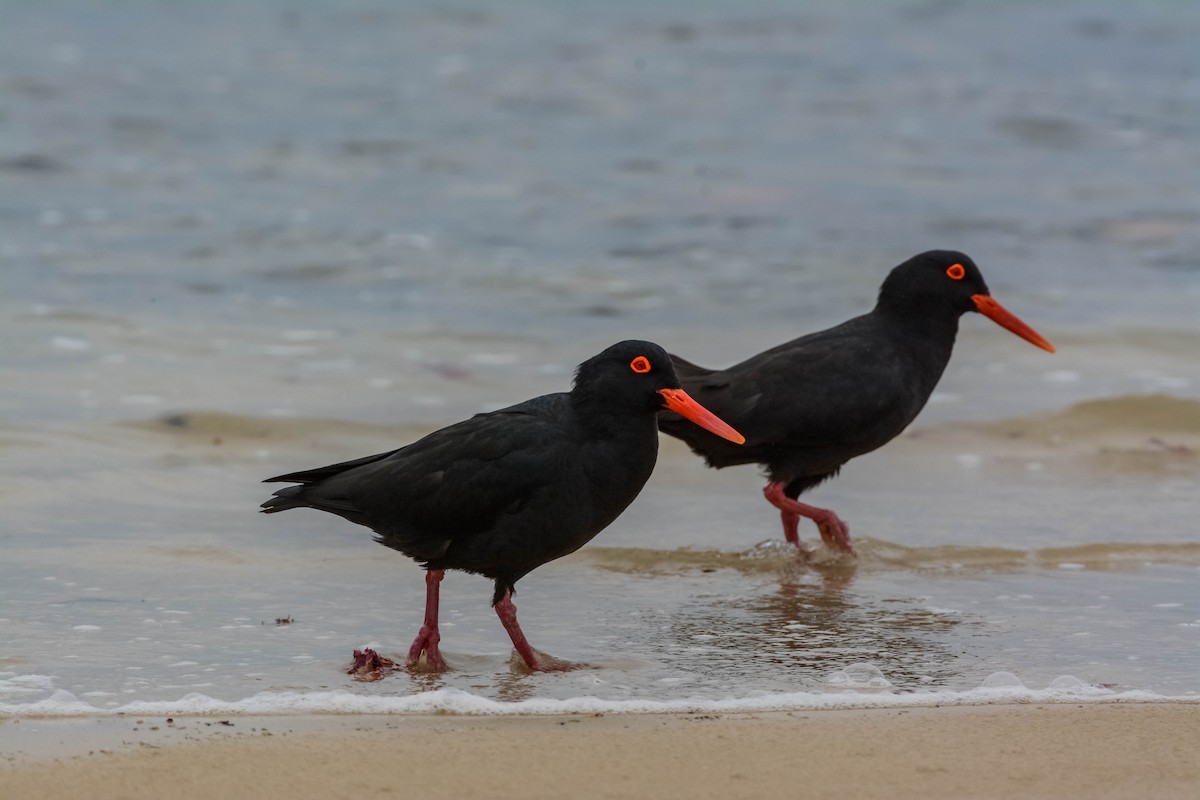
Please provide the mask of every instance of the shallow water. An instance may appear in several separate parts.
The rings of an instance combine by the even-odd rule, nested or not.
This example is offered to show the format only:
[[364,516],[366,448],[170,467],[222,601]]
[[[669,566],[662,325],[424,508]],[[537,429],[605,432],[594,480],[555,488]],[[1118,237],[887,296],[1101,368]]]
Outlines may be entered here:
[[[318,3],[101,6],[61,1],[10,9],[0,35],[0,221],[3,423],[0,427],[0,714],[115,709],[152,701],[178,708],[271,692],[279,708],[317,707],[339,690],[380,703],[465,692],[482,700],[637,703],[812,702],[849,690],[868,696],[985,689],[1052,689],[1194,695],[1200,690],[1197,493],[1200,470],[1200,194],[1195,183],[1200,92],[1192,49],[1200,14],[1192,4],[1009,4],[999,8],[900,2],[862,12],[838,3],[768,4],[393,7]],[[517,601],[534,646],[588,668],[534,677],[514,668],[483,579],[452,574],[443,586],[447,676],[396,674],[369,685],[342,674],[354,646],[402,654],[421,620],[420,569],[371,543],[365,530],[313,512],[260,517],[261,477],[387,449],[480,410],[567,387],[573,365],[619,338],[644,337],[714,366],[866,310],[888,267],[930,246],[971,252],[999,298],[1060,347],[1051,357],[977,317],[964,320],[955,356],[931,403],[909,433],[810,496],[847,519],[863,551],[857,565],[800,561],[777,546],[778,522],[751,467],[712,473],[669,440],[643,497],[591,546],[522,580]]]

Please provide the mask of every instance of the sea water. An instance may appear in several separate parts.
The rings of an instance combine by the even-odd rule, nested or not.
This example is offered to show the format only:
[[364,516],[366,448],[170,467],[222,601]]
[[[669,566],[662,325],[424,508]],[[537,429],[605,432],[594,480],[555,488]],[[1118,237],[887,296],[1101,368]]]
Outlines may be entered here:
[[[1066,699],[1070,701],[1200,697],[1200,453],[1200,279],[1194,54],[1198,11],[1191,5],[823,3],[405,5],[322,3],[100,5],[57,1],[10,9],[0,34],[2,318],[0,455],[0,715],[136,712],[453,711],[468,713],[767,708]],[[996,297],[1059,346],[1051,357],[973,314],[964,319],[953,361],[928,407],[907,434],[807,496],[848,521],[861,553],[854,563],[831,558],[805,523],[810,559],[788,550],[754,467],[711,472],[672,439],[640,500],[589,546],[522,579],[515,601],[535,647],[583,666],[571,672],[531,675],[515,664],[484,579],[451,572],[442,587],[444,675],[399,671],[369,683],[345,675],[354,647],[402,659],[422,619],[420,568],[371,542],[368,531],[315,511],[259,516],[264,477],[393,448],[471,414],[569,386],[573,366],[619,338],[648,338],[713,367],[868,310],[886,270],[917,251],[959,247],[977,259]]]

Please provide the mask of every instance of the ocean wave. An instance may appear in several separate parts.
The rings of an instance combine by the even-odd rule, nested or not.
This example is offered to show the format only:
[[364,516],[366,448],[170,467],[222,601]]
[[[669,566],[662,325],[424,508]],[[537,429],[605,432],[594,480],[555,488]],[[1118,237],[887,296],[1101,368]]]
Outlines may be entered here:
[[[961,448],[975,442],[997,457],[1012,455],[1102,456],[1119,465],[1112,457],[1126,454],[1170,460],[1181,466],[1200,466],[1200,400],[1162,394],[1121,396],[1083,401],[1056,412],[984,422],[952,423],[911,429],[901,439],[908,447]],[[402,442],[416,440],[438,426],[425,423],[377,423],[320,417],[248,415],[208,409],[195,409],[83,428],[69,428],[39,435],[20,429],[3,430],[2,446],[15,447],[55,443],[66,438],[133,449],[144,446],[145,440],[128,437],[131,429],[160,441],[165,436],[181,446],[222,444],[227,446],[310,445],[316,440],[347,446],[360,440]],[[663,458],[673,455],[669,446]]]
[[226,443],[271,441],[282,443],[308,440],[315,436],[382,439],[401,443],[421,436],[429,432],[429,426],[406,424],[380,424],[316,417],[282,416],[257,416],[210,410],[197,410],[161,415],[146,419],[115,423],[116,428],[130,428],[156,435],[168,436],[185,441],[194,440],[207,443],[216,440]]
[[1122,396],[1082,401],[1057,412],[979,423],[952,423],[908,431],[901,440],[908,446],[966,451],[979,450],[1000,463],[1007,459],[1035,459],[1049,463],[1064,462],[1073,468],[1081,465],[1111,471],[1190,471],[1200,468],[1200,400],[1162,394]]
[[1010,571],[1026,569],[1077,569],[1102,571],[1141,567],[1150,564],[1200,566],[1200,543],[1104,543],[1026,550],[1008,548],[946,545],[931,547],[913,547],[870,537],[856,538],[857,559],[848,560],[820,550],[806,560],[798,559],[794,548],[780,540],[771,540],[742,552],[680,548],[671,550],[591,546],[579,552],[574,558],[611,571],[646,576],[726,569],[747,573],[774,573],[813,568],[825,573],[841,571],[859,572],[888,569],[922,571]]
[[708,698],[693,697],[667,700],[633,699],[616,700],[585,696],[560,699],[534,698],[516,701],[498,701],[455,688],[445,688],[403,696],[363,695],[344,690],[309,692],[263,692],[236,701],[222,700],[194,692],[174,701],[134,701],[115,708],[98,708],[65,691],[56,691],[49,697],[29,703],[0,703],[0,717],[46,717],[140,715],[188,715],[387,714],[518,715],[698,713],[752,712],[1049,703],[1200,703],[1200,695],[1169,696],[1141,690],[1115,691],[1083,683],[1072,676],[1061,676],[1044,689],[1032,689],[1009,679],[1009,673],[998,673],[976,688],[964,691],[938,690],[907,692],[847,688],[828,692],[752,693],[742,697]]

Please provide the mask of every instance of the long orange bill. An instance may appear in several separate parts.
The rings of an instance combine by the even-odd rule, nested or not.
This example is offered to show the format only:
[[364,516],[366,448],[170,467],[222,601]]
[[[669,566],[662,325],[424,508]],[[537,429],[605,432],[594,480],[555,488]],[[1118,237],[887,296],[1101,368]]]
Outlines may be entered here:
[[1038,347],[1051,353],[1056,353],[1055,347],[1047,340],[1016,316],[1006,309],[989,295],[978,294],[972,296],[978,311],[1001,326]]
[[661,389],[657,391],[665,398],[667,409],[687,419],[705,429],[723,438],[738,444],[744,444],[746,438],[694,400],[683,389]]

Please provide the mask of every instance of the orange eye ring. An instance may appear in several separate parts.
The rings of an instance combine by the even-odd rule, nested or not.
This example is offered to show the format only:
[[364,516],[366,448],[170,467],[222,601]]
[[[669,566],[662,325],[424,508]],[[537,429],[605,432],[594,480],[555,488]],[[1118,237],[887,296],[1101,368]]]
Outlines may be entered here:
[[951,278],[955,280],[962,280],[965,276],[965,269],[962,264],[955,263],[946,270],[946,274]]
[[640,374],[644,374],[650,372],[652,367],[650,361],[644,356],[638,356],[630,362],[630,367],[633,372]]

